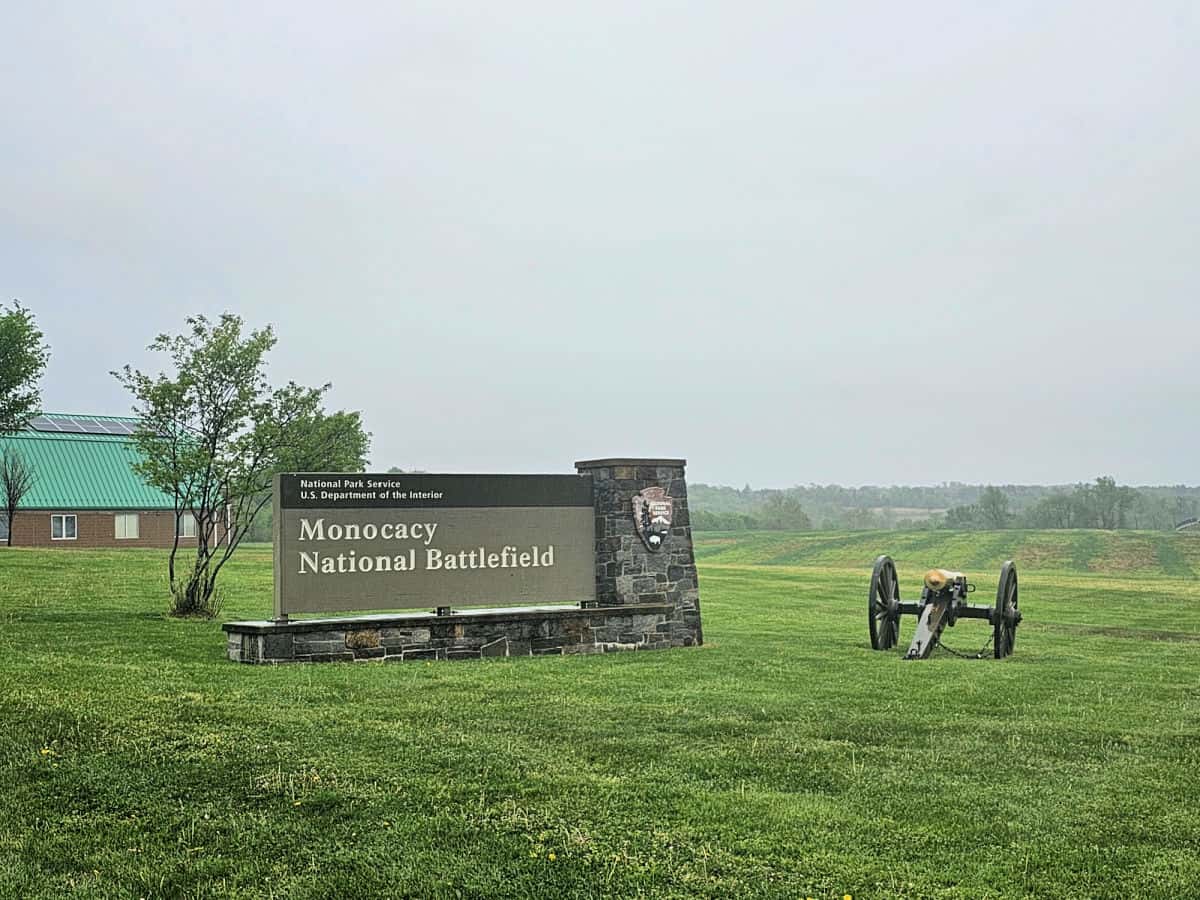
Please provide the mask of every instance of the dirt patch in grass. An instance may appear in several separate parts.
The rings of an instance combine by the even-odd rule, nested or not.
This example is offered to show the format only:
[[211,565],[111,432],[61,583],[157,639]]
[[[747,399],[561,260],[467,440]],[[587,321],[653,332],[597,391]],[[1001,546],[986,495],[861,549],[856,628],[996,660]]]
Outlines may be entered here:
[[1059,546],[1052,546],[1042,542],[1030,541],[1020,546],[1015,557],[1020,561],[1020,566],[1031,570],[1064,568],[1066,563],[1063,547]]
[[1093,560],[1094,567],[1100,571],[1113,573],[1159,571],[1159,557],[1152,541],[1139,536],[1112,534],[1105,535],[1098,558]]

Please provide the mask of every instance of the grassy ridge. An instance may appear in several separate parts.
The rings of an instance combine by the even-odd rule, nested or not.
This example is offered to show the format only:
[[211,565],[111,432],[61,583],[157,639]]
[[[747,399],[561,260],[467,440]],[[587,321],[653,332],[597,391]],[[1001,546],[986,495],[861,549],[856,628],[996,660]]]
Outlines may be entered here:
[[880,552],[892,556],[900,568],[909,567],[919,570],[936,565],[960,569],[972,575],[998,570],[1005,559],[1016,559],[1022,569],[1061,572],[1086,572],[1195,578],[1200,571],[1200,534],[1174,534],[1158,532],[1073,530],[1069,531],[1028,531],[960,532],[936,530],[911,532],[879,531],[788,533],[701,533],[696,536],[697,558],[712,564],[809,566],[858,569],[869,565]]
[[[707,645],[698,650],[464,663],[253,667],[225,663],[220,625],[163,618],[162,554],[136,551],[0,552],[0,896],[447,896],[914,896],[1194,896],[1200,880],[1200,585],[1177,574],[1196,565],[1190,545],[1168,536],[1171,550],[1115,574],[1095,571],[1103,561],[1135,558],[1096,534],[1094,546],[1054,534],[1021,534],[1022,548],[1048,547],[1040,569],[993,535],[888,534],[751,536],[742,546],[703,536],[701,576]],[[871,558],[891,550],[909,596],[924,565],[976,560],[982,597],[993,589],[1001,557],[1018,555],[1025,615],[1014,657],[1002,662],[939,658],[917,665],[868,649],[864,599]],[[256,548],[233,562],[227,617],[259,617],[270,607],[270,555]],[[985,641],[986,625],[966,621],[953,629],[954,647],[974,650]],[[804,567],[779,562],[803,554]]]

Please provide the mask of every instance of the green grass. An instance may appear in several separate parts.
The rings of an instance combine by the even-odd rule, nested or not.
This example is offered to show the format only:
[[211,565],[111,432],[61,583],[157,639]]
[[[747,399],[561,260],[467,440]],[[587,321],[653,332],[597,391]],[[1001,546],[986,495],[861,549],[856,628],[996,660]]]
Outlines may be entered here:
[[997,574],[1004,559],[1017,559],[1022,568],[1051,572],[1122,574],[1194,578],[1200,570],[1200,534],[1166,534],[1161,532],[1076,530],[1072,531],[1043,531],[1011,530],[987,532],[963,532],[936,530],[907,532],[884,531],[852,532],[758,533],[720,532],[702,533],[696,536],[697,559],[711,564],[843,567],[869,567],[876,556],[886,551],[901,567],[907,562],[918,568],[951,561],[953,566],[973,574]]
[[[336,664],[262,668],[227,663],[219,624],[165,619],[162,554],[136,551],[5,551],[0,554],[0,890],[4,897],[699,896],[827,897],[1198,896],[1200,878],[1200,536],[1031,532],[981,534],[877,533],[699,536],[706,647],[668,652],[430,664]],[[942,657],[920,664],[868,649],[864,600],[871,560],[881,551],[896,557],[905,597],[915,597],[923,567],[967,567],[986,603],[1004,557],[1019,561],[1024,615],[1014,657],[1001,662]],[[270,551],[255,547],[230,564],[226,618],[262,617],[270,607]],[[964,620],[946,638],[955,649],[976,650],[987,638],[986,624]]]

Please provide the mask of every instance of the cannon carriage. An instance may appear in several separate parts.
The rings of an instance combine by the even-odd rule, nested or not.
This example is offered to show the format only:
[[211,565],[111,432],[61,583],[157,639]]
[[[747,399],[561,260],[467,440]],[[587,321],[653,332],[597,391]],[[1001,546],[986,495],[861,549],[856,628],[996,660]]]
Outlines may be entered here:
[[[1012,654],[1015,643],[1016,630],[1021,620],[1017,571],[1014,562],[1009,559],[1002,567],[994,605],[975,605],[967,603],[967,595],[975,589],[963,573],[941,569],[931,569],[926,572],[920,602],[906,602],[901,599],[899,583],[894,562],[888,555],[881,555],[875,561],[868,598],[868,618],[872,649],[891,650],[899,641],[901,615],[908,614],[918,616],[917,629],[904,659],[927,659],[940,643],[943,632],[961,618],[984,619],[992,625],[992,635],[989,641],[995,659],[1002,659]],[[975,657],[980,659],[988,649],[986,645]]]

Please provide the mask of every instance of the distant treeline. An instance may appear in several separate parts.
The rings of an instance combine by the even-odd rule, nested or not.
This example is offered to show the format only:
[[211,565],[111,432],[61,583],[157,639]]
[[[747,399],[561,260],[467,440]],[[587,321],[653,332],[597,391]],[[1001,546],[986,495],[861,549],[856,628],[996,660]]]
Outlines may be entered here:
[[[1099,477],[1092,483],[1058,486],[1017,485],[987,486],[951,482],[934,486],[851,487],[810,485],[781,490],[724,487],[699,483],[688,485],[691,524],[698,531],[819,530],[865,530],[942,528],[961,530],[1012,528],[1080,528],[1173,530],[1180,522],[1200,516],[1200,486],[1121,486],[1109,477]],[[248,540],[268,541],[272,539],[271,508],[269,504],[255,522]]]
[[1054,486],[1022,485],[971,485],[953,482],[935,486],[857,487],[810,485],[783,490],[722,487],[698,483],[688,486],[692,525],[698,530],[850,530],[944,528],[959,530],[1018,528],[1174,529],[1179,523],[1200,515],[1200,486],[1123,486],[1107,475],[1088,483]]

